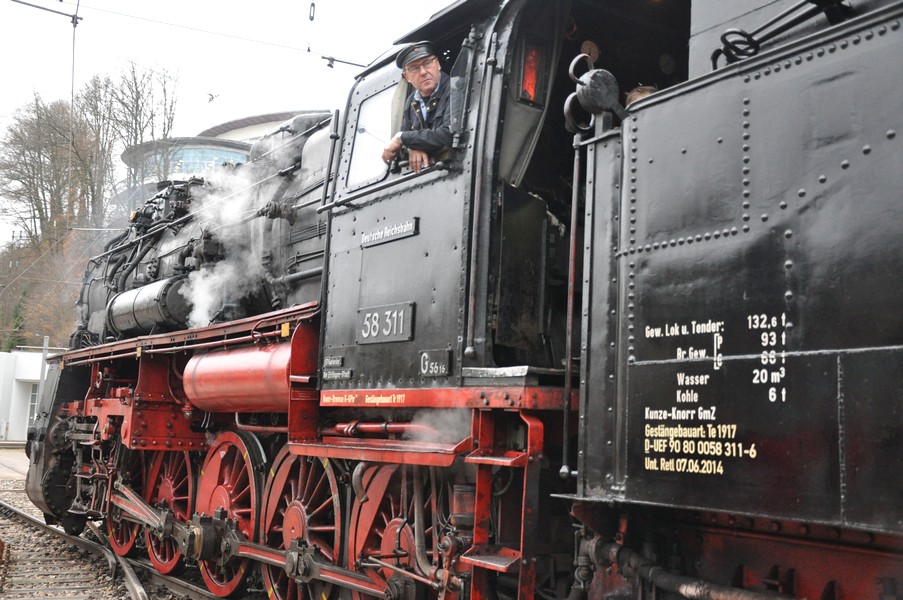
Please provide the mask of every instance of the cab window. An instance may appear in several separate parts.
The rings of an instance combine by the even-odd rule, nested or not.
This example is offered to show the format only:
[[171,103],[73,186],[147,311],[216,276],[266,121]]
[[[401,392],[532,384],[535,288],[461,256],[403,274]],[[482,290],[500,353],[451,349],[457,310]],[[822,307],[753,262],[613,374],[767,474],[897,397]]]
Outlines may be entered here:
[[399,85],[393,85],[368,98],[360,104],[348,174],[347,189],[352,190],[383,179],[388,168],[381,158],[382,152],[392,136],[392,110],[393,98]]

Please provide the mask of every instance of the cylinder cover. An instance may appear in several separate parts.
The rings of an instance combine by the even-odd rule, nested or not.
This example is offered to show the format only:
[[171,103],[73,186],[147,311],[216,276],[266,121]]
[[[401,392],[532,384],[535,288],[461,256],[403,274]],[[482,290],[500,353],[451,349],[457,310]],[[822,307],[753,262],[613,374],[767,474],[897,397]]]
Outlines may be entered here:
[[266,346],[245,347],[196,355],[189,360],[184,372],[183,382],[186,395],[194,406],[209,412],[287,412],[290,394],[290,385],[289,381],[291,349],[290,342]]

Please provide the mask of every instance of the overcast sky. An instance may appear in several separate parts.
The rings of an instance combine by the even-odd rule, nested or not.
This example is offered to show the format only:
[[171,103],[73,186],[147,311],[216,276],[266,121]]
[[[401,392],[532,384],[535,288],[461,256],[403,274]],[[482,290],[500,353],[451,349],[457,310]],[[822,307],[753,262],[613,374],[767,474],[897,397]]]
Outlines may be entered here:
[[[343,108],[347,93],[359,68],[340,65],[329,69],[321,54],[366,64],[391,47],[392,42],[450,4],[452,0],[419,0],[413,3],[396,0],[315,0],[315,20],[308,19],[312,3],[307,0],[261,0],[238,2],[203,0],[156,0],[145,2],[114,0],[26,0],[31,4],[82,17],[75,31],[75,92],[94,74],[118,74],[129,60],[150,69],[164,69],[178,77],[178,110],[174,136],[192,136],[211,126],[246,116],[291,110]],[[5,130],[13,113],[37,92],[44,100],[69,99],[72,68],[73,28],[69,18],[9,0],[0,0],[0,129]]]

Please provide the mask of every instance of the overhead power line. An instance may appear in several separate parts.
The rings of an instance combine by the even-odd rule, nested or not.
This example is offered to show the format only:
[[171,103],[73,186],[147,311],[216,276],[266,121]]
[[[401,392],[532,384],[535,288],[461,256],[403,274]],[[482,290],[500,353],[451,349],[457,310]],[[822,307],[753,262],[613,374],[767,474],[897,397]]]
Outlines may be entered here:
[[[367,66],[356,62],[336,58],[322,53],[309,47],[303,48],[227,33],[209,30],[193,26],[170,22],[91,6],[84,3],[81,8],[114,15],[122,17],[156,24],[168,27],[172,27],[204,34],[221,37],[267,46],[294,51],[319,55],[323,59],[328,61],[328,66],[332,67],[336,62],[353,66]],[[63,1],[64,4],[75,4],[69,1]],[[22,0],[12,0],[18,2]]]

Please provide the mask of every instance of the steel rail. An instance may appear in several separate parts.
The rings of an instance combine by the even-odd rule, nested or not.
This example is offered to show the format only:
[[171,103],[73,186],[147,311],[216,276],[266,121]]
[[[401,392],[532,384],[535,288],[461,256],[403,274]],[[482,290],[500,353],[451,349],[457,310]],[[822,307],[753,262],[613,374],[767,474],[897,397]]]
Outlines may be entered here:
[[[127,559],[121,556],[115,555],[118,563],[122,571],[125,584],[132,600],[149,600],[148,595]],[[88,522],[87,525],[97,538],[105,543],[109,543],[106,536],[94,522]]]
[[0,500],[0,513],[10,514],[36,528],[46,532],[51,533],[69,542],[90,553],[103,556],[107,561],[109,568],[109,573],[112,578],[115,574],[117,561],[114,553],[110,550],[101,545],[79,537],[70,535],[59,529],[55,526],[47,525],[47,524],[4,501]]

